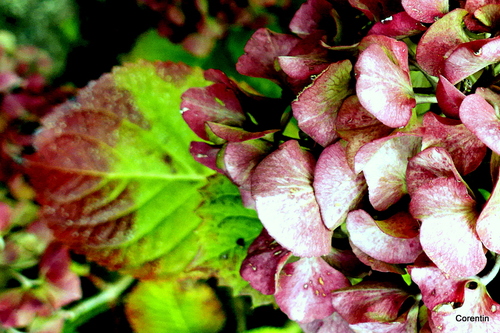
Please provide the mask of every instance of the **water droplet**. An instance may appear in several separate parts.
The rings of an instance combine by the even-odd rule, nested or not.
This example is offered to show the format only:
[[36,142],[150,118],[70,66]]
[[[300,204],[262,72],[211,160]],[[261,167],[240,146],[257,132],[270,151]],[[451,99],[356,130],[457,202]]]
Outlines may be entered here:
[[253,271],[256,271],[257,270],[257,266],[256,268],[253,264],[249,263],[248,265],[252,268]]
[[180,110],[181,115],[182,114],[187,111],[189,111],[189,108],[185,108],[187,107],[183,108]]
[[274,253],[275,256],[279,255],[284,251],[280,250],[275,252]]
[[317,296],[319,296],[319,290],[315,290],[316,297]]
[[320,285],[324,285],[324,281],[323,281],[322,277],[319,277],[318,281]]
[[479,50],[473,52],[474,55],[476,56],[480,56],[482,53],[482,48],[477,49]]
[[381,19],[381,23],[385,23],[389,22],[393,20],[393,18],[394,17],[390,16],[386,18],[382,20]]
[[497,308],[496,305],[492,305],[491,310],[491,312],[496,312]]
[[199,158],[206,158],[209,157],[205,154],[197,154],[196,157]]
[[308,288],[308,284],[304,284],[303,288],[306,289]]

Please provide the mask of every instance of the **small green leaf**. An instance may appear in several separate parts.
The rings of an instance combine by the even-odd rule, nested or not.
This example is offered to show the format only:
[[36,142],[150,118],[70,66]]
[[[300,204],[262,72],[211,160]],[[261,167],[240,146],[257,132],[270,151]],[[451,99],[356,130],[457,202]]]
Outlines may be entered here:
[[290,321],[283,327],[261,327],[246,331],[245,333],[301,333],[303,332],[299,325],[295,322]]
[[412,280],[410,274],[408,273],[404,274],[403,273],[402,277],[406,284],[409,286],[412,284]]
[[141,281],[127,298],[126,307],[127,317],[136,333],[158,333],[162,332],[191,333],[215,333],[220,331],[224,325],[225,317],[221,304],[214,292],[207,284],[190,280],[185,281],[165,280]]
[[478,188],[478,191],[481,195],[486,201],[490,198],[491,194],[490,192],[484,189],[480,188]]

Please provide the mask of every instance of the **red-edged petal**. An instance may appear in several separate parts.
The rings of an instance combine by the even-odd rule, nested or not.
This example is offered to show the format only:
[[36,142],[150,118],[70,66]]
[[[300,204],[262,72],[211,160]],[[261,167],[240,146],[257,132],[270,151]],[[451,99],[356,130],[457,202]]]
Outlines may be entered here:
[[380,211],[384,210],[399,200],[403,195],[407,193],[405,176],[407,167],[408,159],[415,155],[420,150],[421,142],[421,137],[412,135],[402,135],[398,136],[386,137],[371,142],[363,146],[358,152],[355,157],[355,168],[356,172],[363,171],[368,186],[369,198],[370,202],[374,208]]
[[240,57],[236,65],[237,71],[244,75],[270,79],[279,82],[280,78],[275,66],[275,62],[279,56],[286,56],[300,42],[299,38],[292,35],[276,33],[265,28],[261,28],[255,32],[245,46],[244,50],[245,54]]
[[338,142],[326,148],[321,154],[316,165],[313,185],[316,198],[320,208],[322,217],[325,224],[330,229],[334,229],[343,223],[349,211],[357,206],[366,190],[366,183],[362,174],[355,174],[347,163],[345,149],[340,142]]
[[182,96],[181,110],[183,118],[193,131],[201,138],[205,140],[209,140],[205,127],[205,123],[209,121],[235,126],[241,126],[246,118],[236,94],[224,84],[220,83],[216,83],[210,86],[202,88],[189,88]]
[[291,256],[291,252],[285,249],[272,238],[264,228],[261,233],[249,247],[247,256],[241,264],[240,273],[243,279],[249,282],[253,288],[266,295],[271,295],[275,293],[276,289],[276,279],[287,259]]
[[495,188],[479,217],[477,222],[476,229],[479,236],[485,247],[494,252],[500,253],[500,231],[498,227],[498,223],[500,220],[500,186],[497,181]]
[[424,116],[423,124],[425,131],[423,136],[422,149],[433,146],[443,147],[448,151],[458,171],[464,175],[468,174],[476,169],[480,165],[486,154],[486,146],[463,124],[455,120],[441,117],[431,112],[427,112]]
[[500,120],[498,117],[498,111],[482,97],[478,94],[473,94],[467,96],[463,101],[460,108],[460,118],[466,127],[480,139],[485,144],[496,153],[500,155]]
[[445,273],[435,266],[407,266],[412,279],[418,286],[421,292],[423,301],[429,310],[433,310],[437,305],[445,303],[461,302],[463,295],[463,287],[467,280],[465,279],[455,278]]
[[496,63],[500,61],[500,37],[477,40],[461,44],[450,54],[444,62],[443,75],[449,80],[451,84],[455,84],[489,65]]
[[354,170],[354,158],[356,153],[363,145],[376,139],[382,138],[391,133],[393,129],[383,124],[370,113],[359,103],[359,99],[355,94],[345,99],[338,113],[335,126],[340,137],[348,142],[346,149],[347,161],[350,167]]
[[355,324],[367,322],[389,322],[396,319],[401,306],[410,295],[406,292],[398,287],[388,283],[368,281],[364,281],[353,286],[333,292],[332,302],[335,309],[349,324]]
[[402,0],[401,2],[406,12],[413,18],[418,21],[426,23],[434,23],[437,19],[442,17],[448,12],[449,6],[449,0],[417,0],[419,1],[411,0]]
[[418,235],[412,238],[397,238],[384,233],[377,225],[374,220],[369,214],[362,210],[357,210],[349,213],[347,220],[347,227],[351,242],[359,248],[365,253],[378,260],[393,264],[410,263],[414,261],[422,251],[419,241]]
[[431,75],[436,76],[440,75],[446,54],[460,44],[470,40],[463,28],[463,20],[469,11],[458,8],[447,14],[437,21],[425,32],[417,46],[416,55],[417,62],[425,71]]
[[[407,56],[407,48],[406,44],[384,36],[375,36],[382,41],[380,44],[374,43],[369,46],[361,53],[355,66],[355,71],[357,76],[356,91],[361,104],[380,121],[386,125],[393,128],[405,126],[411,118],[412,113],[412,109],[416,104],[410,78],[408,71]],[[389,48],[383,44],[390,44]]]
[[281,145],[278,149],[266,157],[256,168],[252,176],[252,194],[256,202],[256,206],[259,217],[271,236],[275,238],[280,244],[298,256],[310,257],[324,255],[330,252],[332,232],[323,223],[312,185],[314,168],[316,162],[312,154],[301,149],[297,141],[291,140]]
[[250,177],[253,170],[257,165],[272,149],[271,143],[263,140],[250,140],[245,142],[228,143],[223,152],[223,156],[226,172],[232,181],[237,185],[247,190],[250,190]]
[[413,18],[405,12],[401,12],[374,24],[367,34],[368,35],[382,35],[398,39],[401,39],[415,35],[427,30],[427,27],[418,21]]
[[420,240],[423,248],[428,257],[442,270],[449,275],[459,277],[475,275],[485,267],[486,261],[482,244],[475,230],[477,215],[475,208],[475,202],[468,193],[465,185],[454,178],[437,178],[422,185],[412,196],[410,204],[410,211],[414,218],[421,221]]
[[447,80],[444,76],[440,75],[438,83],[436,89],[436,96],[439,106],[444,114],[448,117],[459,119],[459,108],[462,102],[465,97],[465,95]]
[[191,142],[190,147],[190,152],[194,159],[198,162],[220,173],[225,174],[225,171],[217,166],[217,161],[218,155],[220,151],[220,147],[210,145],[204,142]]
[[458,181],[461,181],[462,179],[454,164],[452,159],[448,152],[444,148],[438,147],[431,147],[424,150],[410,159],[408,163],[406,177],[408,194],[409,193],[411,197],[418,189],[422,185],[434,179],[442,177],[450,178],[454,178]]
[[323,146],[329,145],[338,137],[335,131],[335,120],[339,109],[344,99],[352,93],[350,86],[352,65],[348,59],[332,64],[317,77],[310,86],[304,89],[292,104],[293,113],[298,122],[300,128],[307,134],[317,142]]
[[348,279],[341,273],[330,266],[321,258],[303,258],[298,261],[291,263],[285,265],[279,278],[275,295],[276,301],[282,311],[286,313],[291,319],[300,322],[310,322],[317,319],[323,319],[335,312],[332,303],[332,293],[336,290],[350,286]]

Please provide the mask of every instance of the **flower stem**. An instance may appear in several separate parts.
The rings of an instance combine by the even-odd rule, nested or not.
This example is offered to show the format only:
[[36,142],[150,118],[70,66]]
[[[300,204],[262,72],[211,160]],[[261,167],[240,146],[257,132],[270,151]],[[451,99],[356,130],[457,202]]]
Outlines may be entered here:
[[432,103],[437,103],[437,99],[436,96],[432,95],[415,95],[416,102],[417,104]]
[[105,311],[114,303],[117,302],[120,297],[126,289],[130,287],[135,280],[132,276],[124,276],[116,282],[110,285],[100,293],[76,305],[72,308],[64,312],[63,315],[67,318],[65,324],[65,329],[77,327],[96,315]]

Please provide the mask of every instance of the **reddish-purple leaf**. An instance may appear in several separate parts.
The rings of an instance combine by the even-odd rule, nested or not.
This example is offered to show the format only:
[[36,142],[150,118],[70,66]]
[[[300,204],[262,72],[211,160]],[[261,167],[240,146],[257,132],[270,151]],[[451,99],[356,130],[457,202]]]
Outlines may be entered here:
[[479,138],[482,142],[496,153],[500,155],[500,120],[498,117],[498,111],[495,107],[498,109],[498,105],[494,107],[478,94],[473,94],[467,96],[462,103],[460,109],[460,118],[466,127]]
[[248,249],[248,255],[241,264],[240,273],[243,278],[255,289],[266,295],[271,295],[275,293],[276,289],[276,279],[287,259],[291,256],[291,252],[285,249],[272,238],[264,228],[260,235],[254,241]]
[[275,62],[279,56],[284,56],[289,55],[290,51],[300,42],[299,38],[292,35],[276,33],[264,28],[261,28],[255,32],[245,46],[244,50],[245,54],[240,57],[236,65],[236,69],[241,74],[254,77],[266,78],[280,83],[280,76],[276,69]]
[[223,159],[227,175],[238,186],[246,190],[250,190],[250,176],[256,166],[272,149],[272,144],[263,140],[248,140],[250,141],[238,142],[231,142],[226,145],[223,151]]
[[477,215],[475,208],[475,202],[468,193],[465,185],[454,178],[437,178],[422,185],[412,196],[410,204],[410,211],[414,218],[421,221],[420,240],[423,248],[428,257],[442,270],[449,275],[459,277],[475,275],[486,266],[486,258],[483,251],[483,247],[475,230]]
[[293,113],[298,122],[299,127],[307,134],[317,142],[323,146],[329,145],[338,137],[335,131],[335,120],[339,109],[344,99],[353,92],[350,86],[352,65],[349,60],[345,60],[329,65],[313,82],[313,84],[303,90],[298,97],[292,104]]
[[454,278],[434,266],[409,266],[408,269],[412,279],[418,286],[422,294],[423,301],[429,310],[433,310],[437,305],[445,303],[461,302],[463,295],[463,287],[468,279]]
[[438,83],[436,89],[436,96],[438,104],[443,113],[448,117],[459,119],[459,108],[462,102],[465,97],[465,95],[447,80],[444,76],[440,75]]
[[466,43],[462,43],[449,54],[444,62],[443,75],[449,80],[451,84],[455,84],[489,65],[496,63],[500,61],[500,37],[477,40]]
[[486,146],[463,124],[456,120],[441,117],[431,112],[427,112],[424,116],[423,124],[424,126],[424,132],[422,144],[423,149],[434,146],[443,147],[448,151],[458,171],[463,175],[468,174],[476,169],[481,163],[486,153]]
[[449,0],[417,0],[419,1],[411,0],[402,0],[401,3],[408,15],[417,20],[421,22],[428,23],[433,23],[447,13],[449,8]]
[[314,168],[316,163],[312,154],[301,149],[297,141],[291,140],[281,145],[278,149],[266,157],[256,168],[252,176],[252,194],[256,202],[256,206],[259,217],[271,236],[275,238],[280,244],[298,256],[310,257],[324,255],[330,252],[332,232],[323,223],[312,185]]
[[498,227],[498,223],[500,216],[500,186],[497,181],[497,184],[484,208],[483,209],[478,219],[476,229],[479,236],[485,247],[494,252],[500,253],[500,231]]
[[400,288],[389,283],[376,282],[370,281],[364,281],[353,286],[333,292],[332,301],[333,305],[336,310],[350,325],[367,322],[390,322],[398,318],[398,314],[401,306],[410,295]]
[[393,128],[405,126],[411,118],[412,113],[412,109],[416,104],[409,74],[407,59],[407,48],[406,44],[384,36],[375,36],[380,42],[380,44],[374,42],[362,51],[355,66],[355,71],[357,76],[356,91],[361,104],[380,121],[386,125]]
[[375,23],[367,34],[368,35],[382,35],[393,38],[397,39],[401,39],[415,35],[427,30],[427,27],[407,14],[406,12],[402,12],[393,15],[385,19],[380,22]]
[[439,147],[430,147],[420,152],[409,160],[406,176],[408,194],[409,193],[411,197],[418,189],[422,185],[434,179],[442,177],[450,178],[454,178],[458,181],[462,181],[462,179],[454,164],[452,159],[448,152],[443,148]]
[[225,84],[220,83],[216,83],[207,87],[199,88],[189,88],[182,96],[182,101],[181,106],[183,118],[193,131],[201,138],[205,140],[209,140],[209,136],[206,132],[205,126],[206,122],[214,122],[232,126],[241,127],[246,118],[239,101],[234,91],[228,88]]
[[500,305],[492,299],[488,293],[484,284],[479,279],[472,279],[463,286],[463,299],[457,303],[445,303],[433,309],[431,315],[430,326],[433,332],[469,332],[496,333],[500,331],[500,314],[498,310]]
[[335,312],[332,303],[332,293],[336,290],[350,286],[348,279],[339,272],[330,266],[323,259],[317,258],[303,258],[298,261],[291,263],[285,265],[278,279],[277,288],[275,295],[276,301],[282,311],[288,315],[290,319],[300,322],[306,323],[318,319],[323,319]]
[[459,8],[457,8],[444,16],[437,21],[425,32],[417,46],[416,55],[417,62],[429,75],[440,76],[445,57],[450,51],[460,44],[470,40],[463,28],[463,20],[469,11]]
[[364,145],[358,152],[355,157],[355,172],[361,172],[362,170],[368,185],[369,198],[370,202],[374,208],[380,211],[384,210],[399,200],[403,195],[407,193],[405,176],[407,167],[408,159],[417,154],[420,149],[421,143],[421,137],[414,135],[398,135],[379,139]]
[[377,225],[374,220],[369,214],[362,210],[357,210],[349,213],[346,226],[352,243],[364,252],[375,259],[393,264],[412,263],[422,251],[419,241],[418,235],[412,238],[397,238],[384,233]]
[[316,165],[313,184],[314,190],[324,223],[330,229],[334,229],[344,222],[348,212],[357,206],[366,190],[366,184],[363,175],[354,173],[347,163],[345,149],[339,141],[324,150],[321,154]]

